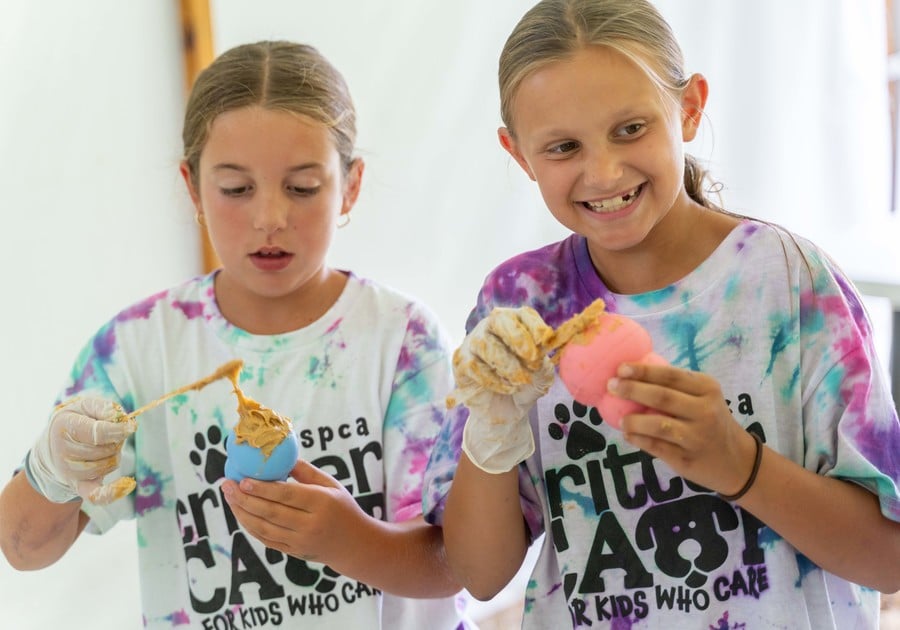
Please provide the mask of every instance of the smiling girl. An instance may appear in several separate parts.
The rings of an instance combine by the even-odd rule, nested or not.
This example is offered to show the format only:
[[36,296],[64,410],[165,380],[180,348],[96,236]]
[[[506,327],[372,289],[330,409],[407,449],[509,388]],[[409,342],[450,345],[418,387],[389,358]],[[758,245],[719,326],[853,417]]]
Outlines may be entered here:
[[[514,576],[532,543],[541,545],[526,595],[523,628],[878,628],[879,592],[900,589],[900,423],[872,343],[872,328],[853,284],[820,248],[780,227],[728,213],[705,197],[703,169],[683,151],[701,123],[709,86],[701,74],[685,74],[679,47],[663,17],[645,0],[543,0],[526,13],[508,39],[500,58],[501,144],[539,188],[550,213],[573,233],[566,240],[516,256],[490,272],[478,296],[454,369],[458,383],[492,383],[449,412],[429,465],[426,515],[443,526],[450,565],[463,585],[478,598],[491,598]],[[557,327],[599,299],[613,312],[634,318],[650,332],[654,350],[672,365],[622,363],[608,390],[649,409],[625,416],[618,431],[594,409],[573,398],[542,353],[541,331]]]

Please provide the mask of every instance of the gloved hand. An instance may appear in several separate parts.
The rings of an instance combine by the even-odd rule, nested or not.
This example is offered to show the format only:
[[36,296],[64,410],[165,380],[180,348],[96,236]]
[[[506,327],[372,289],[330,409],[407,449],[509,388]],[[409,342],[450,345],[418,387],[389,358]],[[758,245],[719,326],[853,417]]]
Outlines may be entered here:
[[464,428],[462,448],[472,463],[488,473],[497,474],[510,470],[534,453],[534,440],[527,416],[535,401],[548,391],[555,377],[554,367],[547,355],[544,347],[554,332],[531,307],[509,308],[498,307],[474,327],[454,354],[453,369],[457,387],[449,402],[452,406],[458,402],[466,405],[470,413]]
[[128,477],[119,479],[107,485],[103,485],[103,477],[118,467],[123,443],[137,428],[135,419],[128,419],[118,404],[102,398],[87,397],[73,399],[59,405],[55,410],[46,428],[30,452],[26,461],[27,472],[34,485],[50,501],[61,503],[80,497],[97,504],[106,504],[128,494],[135,486],[135,479]]

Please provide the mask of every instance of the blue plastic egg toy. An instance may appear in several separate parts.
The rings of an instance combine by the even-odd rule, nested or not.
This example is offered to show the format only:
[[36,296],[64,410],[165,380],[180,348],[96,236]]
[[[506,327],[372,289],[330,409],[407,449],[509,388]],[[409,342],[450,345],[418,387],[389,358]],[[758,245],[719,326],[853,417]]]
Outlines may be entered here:
[[253,446],[246,442],[238,443],[234,428],[229,433],[225,444],[227,456],[224,471],[227,478],[237,482],[246,477],[267,481],[285,481],[299,458],[299,446],[297,438],[293,432],[289,432],[281,442],[272,451],[267,458],[260,448]]

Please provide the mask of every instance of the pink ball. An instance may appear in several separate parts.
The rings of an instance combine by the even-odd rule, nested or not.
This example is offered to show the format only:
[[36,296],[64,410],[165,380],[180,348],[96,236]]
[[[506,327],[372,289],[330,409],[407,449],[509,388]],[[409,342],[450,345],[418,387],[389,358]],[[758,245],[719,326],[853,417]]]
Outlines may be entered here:
[[604,421],[614,428],[619,429],[624,415],[646,411],[646,407],[635,402],[617,397],[607,391],[607,381],[615,375],[620,365],[625,362],[633,362],[666,365],[665,359],[653,353],[652,341],[646,330],[632,319],[613,313],[603,312],[584,333],[581,339],[571,341],[563,348],[559,364],[560,377],[576,401],[596,407]]

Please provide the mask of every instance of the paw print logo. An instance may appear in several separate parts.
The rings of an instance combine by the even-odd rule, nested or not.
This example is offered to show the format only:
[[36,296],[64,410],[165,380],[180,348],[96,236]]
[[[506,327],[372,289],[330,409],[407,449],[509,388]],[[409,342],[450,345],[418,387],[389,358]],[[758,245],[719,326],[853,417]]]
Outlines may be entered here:
[[[305,587],[311,587],[317,592],[323,594],[329,593],[337,587],[337,579],[342,576],[330,567],[326,565],[320,570],[311,567],[306,561],[292,556],[288,556],[285,571],[286,577],[294,584]],[[276,564],[284,560],[284,553],[270,548],[266,548],[266,559],[269,564]]]
[[[571,409],[561,402],[554,407],[554,413],[557,423],[551,423],[548,429],[549,436],[556,440],[565,440],[566,454],[572,459],[579,459],[590,454],[603,451],[606,446],[605,437],[591,426],[599,426],[602,422],[602,418],[596,408],[588,407],[574,400]],[[577,419],[572,423],[573,414]]]
[[216,448],[223,440],[222,430],[217,426],[212,424],[207,430],[205,436],[201,431],[195,434],[194,439],[196,450],[190,453],[190,460],[197,468],[202,466],[203,476],[208,483],[212,483],[224,477],[224,470],[226,459],[226,453]]

